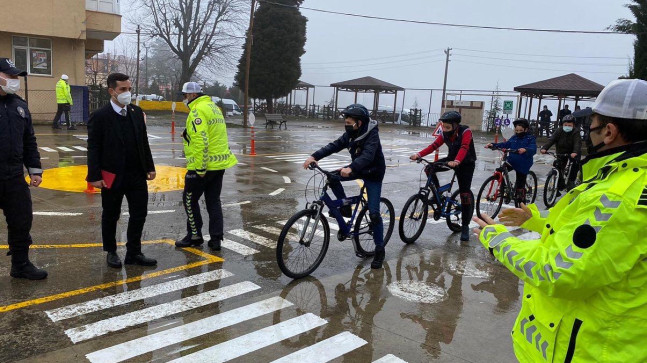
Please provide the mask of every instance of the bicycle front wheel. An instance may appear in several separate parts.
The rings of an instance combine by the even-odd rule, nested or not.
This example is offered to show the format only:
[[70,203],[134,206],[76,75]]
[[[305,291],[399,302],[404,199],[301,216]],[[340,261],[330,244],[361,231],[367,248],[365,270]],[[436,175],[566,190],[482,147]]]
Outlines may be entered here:
[[315,225],[316,210],[306,209],[298,212],[289,219],[283,228],[278,240],[276,254],[279,267],[283,273],[287,276],[295,279],[304,277],[310,274],[320,265],[328,249],[330,237],[330,231],[328,223],[324,216],[320,215],[317,224]]
[[558,177],[558,173],[553,169],[549,174],[546,180],[544,188],[543,198],[546,208],[550,208],[555,204],[557,197]]
[[504,195],[504,188],[497,175],[493,175],[485,180],[480,189],[476,201],[476,206],[477,216],[482,219],[484,214],[486,214],[492,218],[496,218],[502,207]]
[[399,227],[399,236],[404,243],[410,244],[415,242],[420,236],[423,231],[427,221],[428,207],[424,197],[419,194],[417,194],[410,197],[405,204],[400,216]]
[[[353,238],[358,251],[367,257],[374,255],[375,249],[373,226],[370,219],[368,206],[366,204],[358,214],[354,229]],[[389,240],[393,230],[395,222],[395,214],[393,204],[387,199],[381,196],[380,201],[380,212],[383,222],[383,238],[385,247]]]

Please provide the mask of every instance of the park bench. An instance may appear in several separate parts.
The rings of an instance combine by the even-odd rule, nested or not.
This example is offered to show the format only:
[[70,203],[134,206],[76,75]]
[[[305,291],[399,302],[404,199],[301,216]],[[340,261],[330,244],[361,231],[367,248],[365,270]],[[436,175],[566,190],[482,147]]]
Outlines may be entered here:
[[273,130],[274,126],[274,125],[278,124],[279,128],[280,129],[281,129],[281,125],[285,125],[284,126],[287,131],[286,117],[284,115],[280,114],[265,114],[266,122],[265,127],[266,129],[268,125],[271,125]]

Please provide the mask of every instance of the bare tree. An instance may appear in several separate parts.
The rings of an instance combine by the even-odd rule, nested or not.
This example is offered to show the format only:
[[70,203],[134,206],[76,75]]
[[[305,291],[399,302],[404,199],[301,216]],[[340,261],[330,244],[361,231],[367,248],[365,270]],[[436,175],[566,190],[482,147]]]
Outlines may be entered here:
[[158,37],[163,40],[180,62],[181,70],[178,81],[179,84],[189,81],[199,67],[208,68],[210,72],[233,67],[243,40],[242,34],[244,29],[249,1],[245,0],[139,0],[139,15],[132,22],[141,26],[142,34],[152,37]]

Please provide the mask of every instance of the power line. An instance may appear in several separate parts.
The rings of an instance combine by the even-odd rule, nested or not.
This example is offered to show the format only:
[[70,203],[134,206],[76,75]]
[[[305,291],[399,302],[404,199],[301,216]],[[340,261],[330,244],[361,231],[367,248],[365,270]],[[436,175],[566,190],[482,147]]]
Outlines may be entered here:
[[482,59],[496,60],[511,61],[523,62],[532,63],[553,64],[570,65],[593,66],[598,66],[621,67],[627,67],[627,64],[614,64],[592,63],[584,63],[562,62],[557,62],[545,61],[522,59],[515,59],[492,57],[477,56],[457,53],[456,55],[463,57],[475,58]]
[[[359,62],[375,60],[378,57],[371,57],[373,58],[357,59],[341,61],[319,62],[314,62],[302,63],[303,65],[308,64],[306,65],[322,64],[345,63]],[[380,56],[379,58],[381,59],[385,59],[402,58],[410,57],[410,55],[406,54],[404,55],[399,55],[384,57]],[[416,54],[423,54],[441,51],[444,49],[438,48],[437,49],[421,51],[420,52],[416,52]]]
[[413,66],[426,65],[443,61],[445,60],[441,59],[434,61],[428,62],[430,61],[419,63],[401,65],[403,64],[395,64],[394,66],[388,67],[375,68],[367,69],[362,69],[350,71],[336,72],[310,72],[304,71],[304,73],[313,74],[344,74],[351,73],[368,72],[380,70],[409,67]]
[[465,28],[478,29],[499,30],[522,31],[534,32],[555,33],[582,34],[609,35],[626,35],[628,34],[614,31],[598,31],[576,30],[545,29],[531,28],[504,27],[488,26],[464,24],[448,23],[393,18],[374,16],[364,15],[334,11],[313,8],[300,6],[295,6],[277,3],[265,0],[259,0],[259,2],[285,7],[301,9],[330,14],[361,18],[397,22],[418,24]]
[[620,57],[598,56],[582,56],[560,55],[533,54],[527,53],[515,53],[495,51],[490,51],[470,49],[460,48],[455,48],[453,49],[472,52],[499,54],[511,55],[526,56],[544,57],[557,58],[577,58],[600,59],[627,59],[627,57]]
[[502,64],[496,64],[476,62],[467,61],[461,60],[457,60],[457,62],[464,63],[493,66],[509,68],[523,69],[528,70],[535,70],[556,71],[560,72],[581,73],[585,73],[608,74],[614,74],[619,75],[619,72],[589,71],[565,70],[557,69],[550,69],[530,67],[525,67],[513,66]]
[[[411,58],[406,60],[396,61],[385,62],[375,63],[370,63],[353,65],[339,66],[335,65],[334,68],[353,68],[369,66],[375,65],[394,64],[402,65],[404,61],[405,62],[420,60],[425,59],[427,62],[431,62],[442,59],[445,57],[438,58],[420,57],[414,57],[416,58]],[[325,67],[325,65],[321,65],[317,67],[311,67],[313,68],[320,68]],[[311,68],[309,67],[304,67],[304,69],[306,69]]]

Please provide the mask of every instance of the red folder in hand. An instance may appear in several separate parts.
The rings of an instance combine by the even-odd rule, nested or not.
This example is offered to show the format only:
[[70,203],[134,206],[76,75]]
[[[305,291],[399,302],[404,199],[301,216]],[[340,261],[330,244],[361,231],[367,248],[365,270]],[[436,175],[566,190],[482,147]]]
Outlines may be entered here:
[[114,182],[116,175],[113,173],[109,172],[105,170],[101,170],[102,178],[105,184],[106,184],[106,188],[109,189],[111,188]]

